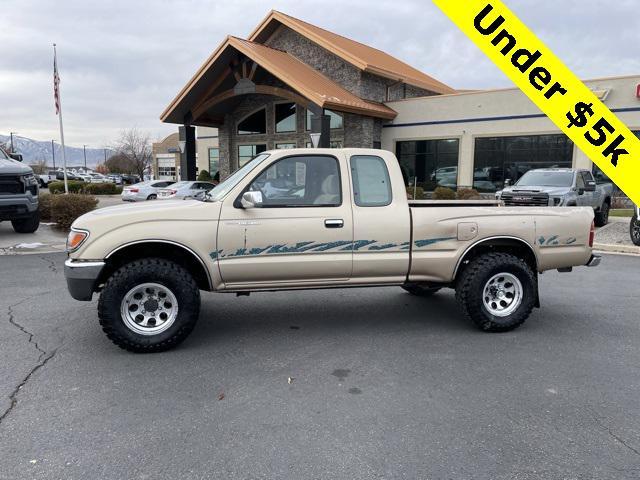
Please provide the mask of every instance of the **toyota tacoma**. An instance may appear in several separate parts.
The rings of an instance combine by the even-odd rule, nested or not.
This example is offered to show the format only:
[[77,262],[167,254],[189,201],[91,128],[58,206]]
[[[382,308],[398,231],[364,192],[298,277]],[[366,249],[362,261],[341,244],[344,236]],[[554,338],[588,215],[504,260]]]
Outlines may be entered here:
[[498,201],[408,201],[399,163],[392,153],[373,149],[302,149],[261,153],[210,192],[193,199],[104,208],[81,216],[74,222],[68,240],[65,273],[70,294],[77,300],[89,301],[98,291],[98,316],[104,332],[118,347],[137,352],[164,351],[185,339],[194,327],[200,313],[200,291],[228,292],[246,296],[252,292],[327,288],[399,286],[413,295],[428,296],[443,288],[454,288],[463,314],[481,330],[492,332],[508,331],[522,324],[538,304],[538,274],[548,270],[570,271],[575,266],[597,266],[601,258],[592,254],[594,209],[577,207],[564,209],[505,207]]

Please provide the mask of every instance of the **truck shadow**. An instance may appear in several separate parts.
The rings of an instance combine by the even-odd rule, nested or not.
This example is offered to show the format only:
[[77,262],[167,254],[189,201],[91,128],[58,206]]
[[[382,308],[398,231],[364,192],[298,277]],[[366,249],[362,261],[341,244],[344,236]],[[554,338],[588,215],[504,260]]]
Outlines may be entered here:
[[400,330],[410,330],[422,333],[431,333],[459,331],[476,332],[474,328],[463,316],[458,307],[452,290],[444,290],[431,297],[415,297],[397,288],[386,288],[311,291],[268,293],[255,293],[248,297],[237,297],[231,294],[203,294],[200,317],[194,336],[198,339],[189,343],[238,339],[246,337],[268,337],[277,332],[303,331],[315,335],[350,334],[383,335]]

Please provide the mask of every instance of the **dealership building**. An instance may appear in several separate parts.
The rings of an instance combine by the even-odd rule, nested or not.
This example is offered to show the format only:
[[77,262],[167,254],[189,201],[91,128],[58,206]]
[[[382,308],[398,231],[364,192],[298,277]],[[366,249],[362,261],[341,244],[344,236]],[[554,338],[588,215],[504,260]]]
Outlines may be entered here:
[[[314,133],[321,147],[349,147],[380,148],[395,152],[408,185],[416,185],[430,192],[439,185],[452,188],[471,187],[489,193],[501,188],[506,181],[513,182],[529,169],[547,167],[593,168],[599,178],[606,179],[586,156],[518,89],[459,91],[381,51],[273,10],[246,40],[227,36],[161,115],[162,121],[180,125],[181,154],[178,169],[180,178],[192,179],[203,169],[224,178],[263,150],[309,147]],[[640,75],[584,81],[587,85],[633,132],[640,132]]]

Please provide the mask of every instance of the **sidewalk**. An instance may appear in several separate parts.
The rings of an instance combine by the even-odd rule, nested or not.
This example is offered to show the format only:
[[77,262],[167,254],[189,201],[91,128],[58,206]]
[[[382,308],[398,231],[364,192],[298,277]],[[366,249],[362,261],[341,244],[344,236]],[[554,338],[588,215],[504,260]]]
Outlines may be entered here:
[[608,225],[597,229],[594,246],[595,249],[605,252],[623,253],[636,254],[640,255],[640,247],[634,245],[631,241],[629,232],[630,218],[616,217],[610,217]]

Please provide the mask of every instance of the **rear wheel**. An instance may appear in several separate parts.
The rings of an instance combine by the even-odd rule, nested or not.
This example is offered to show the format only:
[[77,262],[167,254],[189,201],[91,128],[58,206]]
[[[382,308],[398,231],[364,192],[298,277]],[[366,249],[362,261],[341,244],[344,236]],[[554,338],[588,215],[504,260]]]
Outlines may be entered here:
[[520,326],[529,316],[536,302],[537,285],[535,276],[528,264],[521,259],[511,254],[495,252],[481,255],[472,260],[458,278],[456,289],[456,297],[466,317],[470,319],[477,327],[486,332],[502,332],[512,330]]
[[640,246],[640,219],[636,213],[631,219],[630,228],[630,236],[632,241],[635,245]]
[[595,215],[595,226],[600,227],[607,225],[609,217],[610,207],[609,203],[605,202],[600,209]]
[[413,295],[420,296],[431,296],[438,292],[442,288],[438,287],[428,287],[423,285],[413,284],[408,284],[400,287],[409,293]]
[[147,198],[147,200],[155,200],[157,199],[157,195],[155,194],[150,194]]
[[199,316],[200,302],[199,290],[195,281],[188,271],[181,266],[171,261],[157,258],[151,258],[134,261],[121,267],[110,277],[101,293],[98,305],[98,312],[101,326],[109,338],[121,348],[134,352],[157,352],[170,349],[182,342],[192,331]]
[[39,211],[35,210],[29,217],[22,219],[12,220],[12,224],[13,228],[16,233],[32,233],[36,231],[39,227],[40,220],[40,216]]

